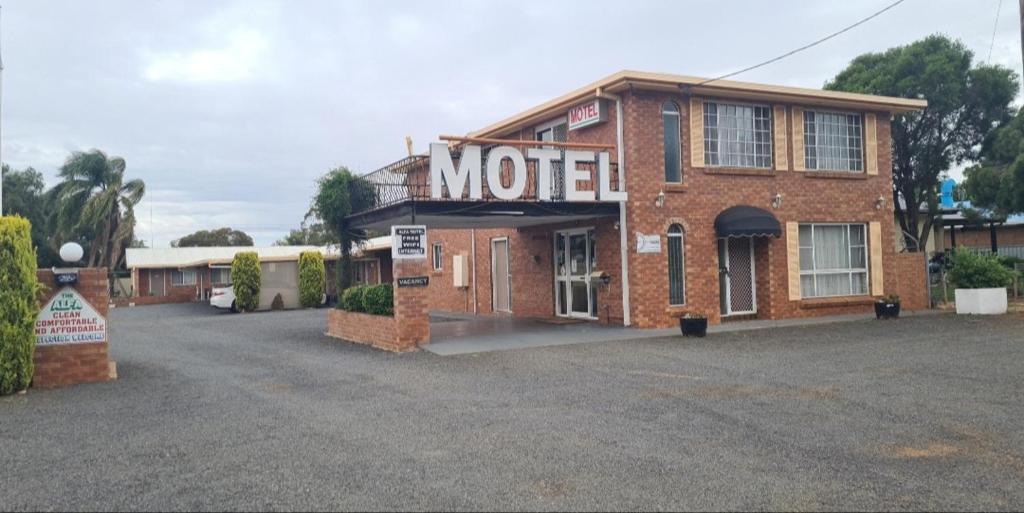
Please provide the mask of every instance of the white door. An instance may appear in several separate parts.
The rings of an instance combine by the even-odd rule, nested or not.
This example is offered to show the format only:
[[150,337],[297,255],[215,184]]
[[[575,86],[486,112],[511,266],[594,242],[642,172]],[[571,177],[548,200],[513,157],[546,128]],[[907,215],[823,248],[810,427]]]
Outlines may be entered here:
[[591,319],[596,317],[597,308],[595,291],[589,278],[595,266],[596,249],[593,229],[585,229],[555,233],[555,283],[556,315]]
[[499,238],[491,240],[492,250],[492,304],[495,312],[511,313],[511,281],[508,238]]
[[753,245],[753,237],[730,237],[719,240],[720,284],[721,299],[720,303],[722,316],[756,314],[756,298]]

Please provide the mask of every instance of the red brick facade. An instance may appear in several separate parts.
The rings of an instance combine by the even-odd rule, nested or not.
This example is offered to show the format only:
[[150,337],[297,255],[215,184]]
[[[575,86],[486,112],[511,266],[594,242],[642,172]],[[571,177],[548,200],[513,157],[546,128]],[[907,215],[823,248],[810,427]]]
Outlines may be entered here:
[[[115,363],[108,360],[108,342],[98,343],[36,346],[33,358],[35,370],[32,386],[40,388],[51,388],[89,382],[101,382],[116,378]],[[108,291],[107,272],[105,268],[80,269],[78,282],[74,287],[93,307],[101,316],[108,317]],[[60,289],[54,285],[54,273],[50,270],[38,270],[37,275],[40,283],[45,287],[40,304],[45,305]]]

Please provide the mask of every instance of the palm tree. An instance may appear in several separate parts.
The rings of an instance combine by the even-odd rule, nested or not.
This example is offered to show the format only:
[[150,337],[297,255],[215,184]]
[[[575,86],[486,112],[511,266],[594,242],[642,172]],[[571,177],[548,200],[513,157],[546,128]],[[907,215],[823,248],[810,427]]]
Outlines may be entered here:
[[145,184],[140,178],[124,182],[126,163],[122,157],[109,157],[100,150],[95,149],[89,152],[74,152],[60,169],[58,176],[63,180],[55,188],[56,203],[54,223],[58,240],[88,240],[88,265],[106,267],[112,270],[120,264],[123,248],[130,244],[134,237],[135,218],[134,207],[145,194]]

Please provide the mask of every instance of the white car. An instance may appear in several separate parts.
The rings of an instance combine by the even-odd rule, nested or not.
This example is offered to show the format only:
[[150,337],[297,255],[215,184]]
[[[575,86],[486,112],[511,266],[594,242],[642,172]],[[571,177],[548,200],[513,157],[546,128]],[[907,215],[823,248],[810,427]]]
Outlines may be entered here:
[[217,308],[224,309],[228,309],[233,312],[236,312],[235,296],[232,285],[225,287],[216,287],[211,289],[210,305]]

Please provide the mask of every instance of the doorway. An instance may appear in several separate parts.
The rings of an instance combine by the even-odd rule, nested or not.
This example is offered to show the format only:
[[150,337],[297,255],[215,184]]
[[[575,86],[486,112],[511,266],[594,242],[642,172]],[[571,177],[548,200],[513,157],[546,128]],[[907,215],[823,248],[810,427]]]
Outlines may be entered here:
[[149,274],[149,291],[151,296],[165,296],[165,280],[163,270],[151,270]]
[[511,279],[509,253],[509,243],[508,238],[496,238],[491,240],[492,268],[492,307],[495,312],[511,313]]
[[596,319],[597,305],[596,289],[589,278],[596,265],[596,240],[594,230],[589,228],[555,232],[554,251],[556,316],[590,319]]
[[720,295],[721,316],[756,314],[757,309],[756,304],[755,274],[753,237],[727,237],[718,240]]

